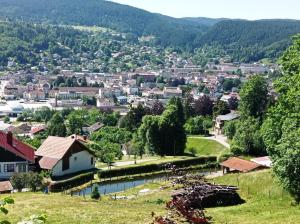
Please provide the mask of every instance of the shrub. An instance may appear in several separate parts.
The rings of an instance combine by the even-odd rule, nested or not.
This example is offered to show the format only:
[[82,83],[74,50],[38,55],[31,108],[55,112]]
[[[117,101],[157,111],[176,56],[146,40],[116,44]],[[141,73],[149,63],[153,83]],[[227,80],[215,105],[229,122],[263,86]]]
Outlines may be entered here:
[[97,186],[95,186],[92,191],[91,194],[91,198],[97,200],[100,198],[100,194]]
[[31,190],[35,192],[37,189],[38,188],[42,186],[42,182],[43,178],[40,174],[32,172],[28,172],[26,176],[27,176],[27,180],[26,181],[28,185],[28,186]]
[[49,191],[52,192],[59,192],[65,189],[69,189],[86,183],[94,179],[94,171],[90,171],[92,172],[78,173],[78,175],[76,176],[71,177],[68,179],[60,180],[60,181],[56,179],[55,183],[52,183],[49,187]]
[[10,179],[11,182],[13,187],[14,188],[18,190],[19,192],[23,191],[21,190],[26,187],[26,178],[27,180],[26,175],[27,177],[26,173],[15,173]]
[[214,156],[210,156],[208,157],[199,157],[188,159],[162,163],[158,164],[150,164],[120,168],[115,169],[111,170],[102,170],[98,172],[99,179],[100,178],[110,178],[119,176],[134,175],[138,174],[156,172],[165,170],[166,165],[170,164],[175,165],[180,168],[188,167],[198,165],[203,165],[207,167],[212,165],[216,163],[218,159]]
[[224,126],[224,133],[228,138],[232,140],[236,132],[236,121],[228,121],[230,122],[226,122]]

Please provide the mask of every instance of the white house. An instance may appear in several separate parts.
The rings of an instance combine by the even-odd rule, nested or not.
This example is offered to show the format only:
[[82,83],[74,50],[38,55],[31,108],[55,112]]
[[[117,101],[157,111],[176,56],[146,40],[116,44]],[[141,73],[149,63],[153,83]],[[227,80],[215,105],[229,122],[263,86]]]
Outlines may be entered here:
[[9,179],[14,173],[29,172],[29,166],[35,162],[34,149],[18,140],[18,139],[14,138],[11,132],[7,132],[7,133],[0,131],[0,179],[3,180]]
[[38,162],[41,169],[51,171],[53,177],[59,177],[67,175],[74,174],[79,172],[91,170],[95,168],[95,159],[93,153],[82,143],[75,138],[67,138],[49,136],[35,153],[38,158]]

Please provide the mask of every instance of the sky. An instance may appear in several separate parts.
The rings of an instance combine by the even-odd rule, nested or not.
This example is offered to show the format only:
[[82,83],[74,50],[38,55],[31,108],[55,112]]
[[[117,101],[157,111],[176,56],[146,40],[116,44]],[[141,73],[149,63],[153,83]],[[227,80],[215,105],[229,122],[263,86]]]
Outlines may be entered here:
[[184,17],[199,17],[222,18],[237,18],[253,20],[258,19],[272,19],[276,18],[283,19],[300,19],[300,0],[110,0],[118,3],[125,4],[144,9],[151,12],[159,13],[170,16],[179,18]]

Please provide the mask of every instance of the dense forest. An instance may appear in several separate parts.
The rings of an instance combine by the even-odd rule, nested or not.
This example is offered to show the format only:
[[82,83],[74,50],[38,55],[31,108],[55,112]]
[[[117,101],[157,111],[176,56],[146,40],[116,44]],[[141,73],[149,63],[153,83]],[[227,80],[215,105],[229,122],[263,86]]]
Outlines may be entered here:
[[0,0],[0,19],[5,20],[20,20],[29,22],[60,25],[73,25],[96,26],[104,27],[112,29],[120,33],[126,33],[131,35],[133,39],[143,36],[155,36],[154,43],[157,46],[177,48],[191,52],[195,49],[205,46],[218,51],[223,52],[231,57],[233,61],[251,62],[260,60],[265,58],[276,59],[290,43],[290,36],[300,32],[300,21],[288,20],[265,20],[253,21],[224,19],[194,18],[185,18],[179,19],[149,12],[133,7],[102,0],[88,0],[86,1],[76,0]]
[[257,21],[235,20],[224,20],[212,26],[210,30],[196,40],[197,46],[202,46],[206,45],[213,46],[220,46],[229,55],[235,60],[248,62],[249,61],[257,61],[263,58],[278,58],[291,42],[290,37],[295,34],[300,32],[300,21],[288,20],[261,20]]
[[187,20],[176,19],[158,14],[150,13],[146,11],[132,7],[101,0],[90,0],[86,1],[76,0],[26,0],[0,0],[0,16],[5,17],[15,18],[40,22],[47,22],[55,24],[65,24],[93,26],[94,25],[111,28],[121,32],[131,33],[138,36],[147,35],[153,35],[157,37],[157,42],[165,46],[170,45],[176,45],[183,46],[189,42],[193,42],[196,34],[204,32],[207,27]]

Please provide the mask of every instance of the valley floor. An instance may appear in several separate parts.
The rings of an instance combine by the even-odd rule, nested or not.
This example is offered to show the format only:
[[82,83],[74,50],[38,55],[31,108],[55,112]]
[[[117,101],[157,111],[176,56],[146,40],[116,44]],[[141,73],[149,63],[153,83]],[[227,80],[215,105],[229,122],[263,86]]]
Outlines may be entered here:
[[[152,183],[119,193],[119,195],[135,195],[142,189],[150,189],[150,193],[145,195],[139,195],[131,199],[118,200],[116,201],[107,196],[102,198],[102,201],[96,202],[87,197],[73,197],[57,193],[46,195],[39,193],[17,193],[12,195],[15,200],[15,204],[7,207],[9,211],[8,216],[0,215],[0,220],[6,218],[13,223],[20,221],[23,217],[27,217],[33,214],[46,214],[48,218],[48,223],[75,224],[79,224],[83,223],[87,224],[98,223],[102,224],[109,223],[133,223],[138,224],[151,223],[152,219],[151,214],[153,212],[157,215],[162,215],[168,213],[165,209],[165,204],[170,198],[171,189],[159,190],[159,187],[167,183]],[[213,208],[207,210],[207,214],[213,217],[214,223],[243,224],[263,223],[270,224],[288,223],[292,224],[299,223],[300,217],[300,207],[292,205],[292,200],[288,194],[281,189],[269,170],[245,174],[234,174],[216,178],[212,180],[217,183],[233,185],[239,185],[241,197],[247,200],[245,204],[237,206]],[[5,197],[2,194],[1,198]]]

